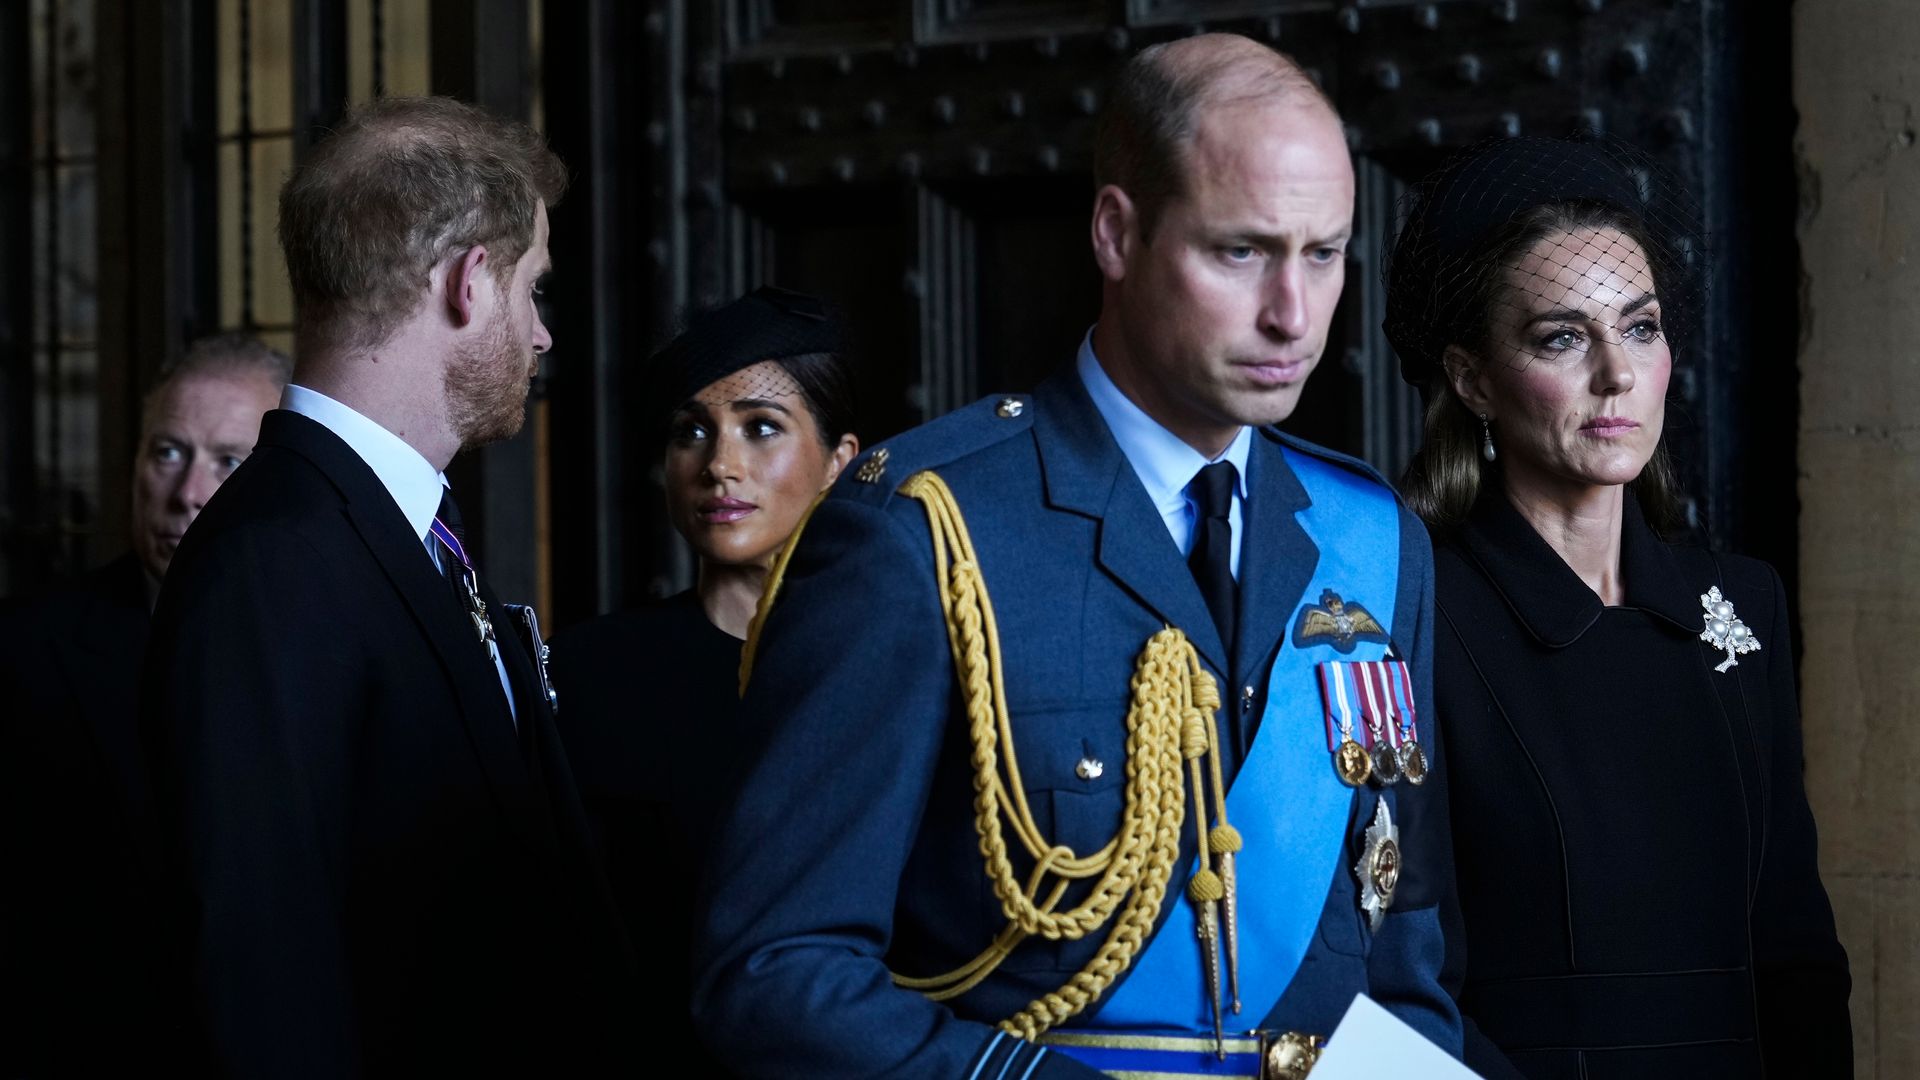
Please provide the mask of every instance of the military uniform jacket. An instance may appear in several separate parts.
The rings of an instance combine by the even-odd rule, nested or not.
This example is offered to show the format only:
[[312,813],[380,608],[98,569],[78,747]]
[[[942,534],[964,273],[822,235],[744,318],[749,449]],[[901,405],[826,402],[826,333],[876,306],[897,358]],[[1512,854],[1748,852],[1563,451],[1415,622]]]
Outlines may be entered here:
[[213,1062],[187,1069],[196,1075],[344,1077],[358,1075],[588,1075],[632,1062],[622,1034],[634,1007],[627,949],[565,760],[526,655],[498,613],[494,618],[519,709],[517,731],[492,662],[462,607],[386,488],[353,449],[321,424],[288,411],[266,414],[257,450],[212,498],[175,556],[158,605],[141,689],[183,978]]
[[[1114,837],[1121,819],[1129,680],[1145,641],[1168,624],[1185,630],[1221,686],[1220,739],[1229,779],[1245,754],[1264,706],[1265,674],[1296,612],[1319,553],[1293,520],[1307,498],[1281,457],[1286,436],[1258,431],[1249,461],[1237,655],[1227,656],[1185,561],[1077,376],[1055,377],[1013,408],[991,398],[905,435],[851,466],[806,526],[765,629],[744,704],[737,798],[711,856],[694,1010],[705,1037],[734,1069],[752,1076],[1092,1076],[1086,1066],[999,1033],[993,1025],[1066,982],[1096,949],[1101,932],[1072,944],[1028,940],[984,983],[944,1004],[892,984],[888,969],[916,977],[949,970],[977,954],[1006,923],[983,870],[973,819],[973,771],[922,505],[893,491],[914,472],[931,468],[949,485],[968,524],[999,624],[1007,695],[1024,784],[1037,824],[1053,842],[1090,853]],[[1366,991],[1444,1047],[1459,1052],[1458,1012],[1437,981],[1441,952],[1436,903],[1450,885],[1443,793],[1433,780],[1410,797],[1402,784],[1398,815],[1408,861],[1400,898],[1377,933],[1368,931],[1351,872],[1335,872],[1311,948],[1265,1026],[1328,1034],[1356,992]],[[1422,527],[1401,510],[1399,595],[1368,600],[1413,631],[1400,643],[1426,704],[1431,558]],[[1193,849],[1189,834],[1160,919],[1180,903]],[[1307,717],[1298,751],[1329,761],[1317,717]],[[1357,838],[1375,802],[1369,792],[1355,797],[1348,838]],[[1080,775],[1083,758],[1105,763],[1097,778]],[[1096,1019],[1099,1002],[1072,1022]]]

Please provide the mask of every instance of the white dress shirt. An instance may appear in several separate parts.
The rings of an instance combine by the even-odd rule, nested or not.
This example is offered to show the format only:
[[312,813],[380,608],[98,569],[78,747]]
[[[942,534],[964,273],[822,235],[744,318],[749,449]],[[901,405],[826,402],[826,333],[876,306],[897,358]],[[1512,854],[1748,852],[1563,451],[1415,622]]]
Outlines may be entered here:
[[[356,410],[317,391],[290,383],[284,390],[280,407],[308,418],[324,426],[349,446],[370,468],[395,501],[438,573],[442,569],[438,542],[429,533],[445,490],[450,487],[446,477],[405,441]],[[518,722],[511,684],[496,648],[492,658],[512,717]]]
[[1190,555],[1199,508],[1189,489],[1201,469],[1220,460],[1233,463],[1237,476],[1229,513],[1231,536],[1231,570],[1237,581],[1243,538],[1243,505],[1248,496],[1247,467],[1253,429],[1244,425],[1221,455],[1210,460],[1151,417],[1121,391],[1104,370],[1093,350],[1090,329],[1079,350],[1076,368],[1095,405],[1138,476],[1182,555]]

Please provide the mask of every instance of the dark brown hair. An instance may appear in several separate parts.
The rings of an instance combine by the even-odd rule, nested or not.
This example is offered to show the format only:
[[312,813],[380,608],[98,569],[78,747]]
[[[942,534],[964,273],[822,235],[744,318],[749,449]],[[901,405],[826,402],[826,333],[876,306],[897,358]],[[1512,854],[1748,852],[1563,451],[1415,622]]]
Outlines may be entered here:
[[[1491,356],[1494,306],[1507,285],[1507,273],[1533,247],[1550,236],[1585,229],[1613,229],[1633,240],[1656,268],[1668,264],[1638,217],[1612,205],[1582,199],[1540,205],[1520,214],[1490,236],[1469,269],[1474,279],[1464,295],[1468,300],[1453,316],[1451,341],[1483,357]],[[1402,494],[1411,509],[1437,531],[1457,527],[1467,517],[1498,462],[1486,463],[1481,456],[1482,429],[1478,417],[1457,397],[1444,364],[1435,365],[1426,388],[1424,438],[1402,478]],[[1638,477],[1627,486],[1638,498],[1646,519],[1655,532],[1666,536],[1682,522],[1674,474],[1664,436]]]
[[503,281],[534,241],[538,205],[556,203],[567,184],[565,169],[533,128],[491,115],[474,106],[441,97],[394,97],[357,106],[288,178],[280,195],[279,237],[285,254],[303,344],[366,348],[386,340],[411,311],[432,267],[447,256],[482,244],[488,248],[495,276]]
[[779,358],[774,361],[794,380],[818,428],[821,442],[831,450],[844,435],[856,433],[857,414],[853,380],[848,363],[839,353],[813,353]]

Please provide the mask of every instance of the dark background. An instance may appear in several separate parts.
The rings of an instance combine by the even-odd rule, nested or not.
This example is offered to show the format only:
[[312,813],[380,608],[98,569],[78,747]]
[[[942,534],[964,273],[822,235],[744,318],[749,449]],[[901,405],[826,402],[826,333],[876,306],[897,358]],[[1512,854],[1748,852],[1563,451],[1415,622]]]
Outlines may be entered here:
[[[1794,495],[1799,283],[1787,5],[1753,0],[1439,0],[1431,3],[1213,0],[421,0],[428,87],[540,123],[576,178],[553,218],[555,271],[546,301],[555,340],[527,433],[455,464],[455,480],[482,553],[502,594],[537,599],[552,628],[685,585],[692,567],[660,511],[657,444],[640,420],[640,366],[691,309],[769,282],[825,295],[845,308],[855,329],[866,440],[873,441],[989,392],[1023,388],[1070,359],[1099,302],[1087,237],[1091,124],[1108,72],[1137,47],[1203,30],[1241,31],[1293,54],[1319,77],[1346,117],[1360,170],[1358,233],[1337,332],[1290,428],[1397,473],[1418,436],[1418,404],[1380,333],[1377,253],[1405,184],[1453,149],[1500,132],[1560,135],[1591,127],[1642,145],[1700,196],[1713,242],[1710,308],[1695,339],[1680,343],[1668,429],[1698,532],[1720,546],[1773,561],[1795,596],[1797,504]],[[121,549],[139,392],[166,357],[206,331],[247,327],[284,341],[288,328],[250,283],[273,270],[269,205],[280,174],[364,82],[370,25],[374,90],[406,41],[382,36],[398,0],[0,0],[0,576],[1,593],[103,560]],[[257,35],[234,34],[240,19],[284,25],[292,102],[249,98]],[[60,139],[62,116],[76,112],[94,126],[84,153]],[[96,305],[73,317],[72,278]],[[220,154],[237,144],[248,167],[237,175]],[[230,206],[236,184],[266,195]],[[282,158],[246,152],[277,138]],[[284,130],[252,118],[290,114]]]

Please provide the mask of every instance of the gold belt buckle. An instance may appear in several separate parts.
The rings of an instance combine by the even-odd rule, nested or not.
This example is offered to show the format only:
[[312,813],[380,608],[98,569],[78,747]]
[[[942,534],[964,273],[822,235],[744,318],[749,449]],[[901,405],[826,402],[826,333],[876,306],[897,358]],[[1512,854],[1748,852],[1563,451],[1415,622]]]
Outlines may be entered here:
[[1275,1033],[1262,1031],[1260,1035],[1260,1080],[1306,1080],[1327,1043],[1323,1037],[1293,1032]]

